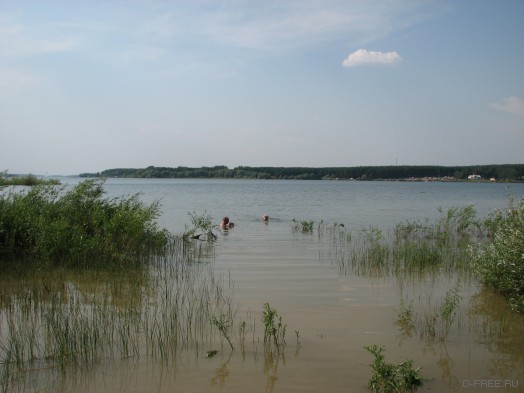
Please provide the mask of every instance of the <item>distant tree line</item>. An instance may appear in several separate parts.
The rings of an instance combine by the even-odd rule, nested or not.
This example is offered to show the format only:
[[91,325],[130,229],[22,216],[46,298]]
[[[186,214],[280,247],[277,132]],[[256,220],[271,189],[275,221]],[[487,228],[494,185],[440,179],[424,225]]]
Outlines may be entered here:
[[515,181],[524,180],[524,164],[504,164],[502,165],[449,166],[432,166],[428,165],[420,166],[370,166],[348,167],[257,167],[241,166],[230,169],[226,166],[220,166],[193,168],[187,167],[159,167],[151,166],[142,169],[126,168],[118,168],[105,170],[97,173],[81,173],[80,177],[155,178],[231,178],[254,179],[284,179],[317,180],[323,179],[388,180],[397,179],[401,180],[431,178],[453,180],[465,180],[471,174],[479,175],[484,179],[496,178],[496,180]]

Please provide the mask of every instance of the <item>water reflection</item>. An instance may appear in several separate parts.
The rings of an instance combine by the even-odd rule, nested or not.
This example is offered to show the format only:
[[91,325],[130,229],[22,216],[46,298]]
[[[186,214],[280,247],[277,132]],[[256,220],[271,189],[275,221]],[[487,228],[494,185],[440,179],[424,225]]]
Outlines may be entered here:
[[[350,231],[338,225],[314,226],[312,233],[287,229],[287,235],[274,234],[258,222],[263,231],[252,237],[238,235],[240,226],[213,245],[199,241],[181,245],[180,255],[187,256],[182,264],[175,258],[157,258],[148,268],[122,272],[33,271],[0,276],[0,322],[3,360],[8,356],[5,349],[17,334],[29,334],[23,352],[29,355],[32,341],[34,359],[27,355],[20,364],[4,362],[1,366],[10,383],[3,391],[44,391],[113,392],[226,391],[230,392],[257,391],[365,391],[370,369],[362,347],[374,343],[385,344],[392,359],[412,358],[422,366],[428,389],[435,391],[462,391],[463,381],[485,378],[523,381],[524,322],[522,316],[511,312],[504,300],[487,290],[483,290],[462,265],[464,256],[457,242],[448,252],[436,240],[424,245],[412,239],[398,239],[390,232],[371,229],[361,232]],[[88,357],[75,359],[67,356],[62,366],[54,351],[44,352],[38,337],[44,327],[42,314],[55,324],[70,317],[60,309],[98,322],[97,350],[87,351]],[[296,342],[287,334],[288,345],[279,349],[263,343],[262,303],[268,301],[274,304],[296,335]],[[225,315],[232,321],[230,333],[236,349],[232,351],[211,323],[211,317]],[[447,294],[458,288],[460,298],[446,324],[442,309]],[[122,332],[126,333],[112,345],[102,340]],[[406,325],[397,323],[404,307]],[[217,357],[205,357],[210,350],[217,350]],[[521,386],[510,391],[523,391]]]

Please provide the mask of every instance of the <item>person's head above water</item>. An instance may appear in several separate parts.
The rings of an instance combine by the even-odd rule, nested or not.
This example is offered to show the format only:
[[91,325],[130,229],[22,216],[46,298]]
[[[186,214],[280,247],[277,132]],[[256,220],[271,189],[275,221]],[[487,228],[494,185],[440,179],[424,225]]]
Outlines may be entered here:
[[263,214],[262,217],[262,221],[269,221],[269,215],[267,214]]
[[224,229],[232,228],[234,225],[235,224],[228,219],[230,218],[226,216],[224,217],[223,218],[221,224],[220,222],[220,226],[223,230]]

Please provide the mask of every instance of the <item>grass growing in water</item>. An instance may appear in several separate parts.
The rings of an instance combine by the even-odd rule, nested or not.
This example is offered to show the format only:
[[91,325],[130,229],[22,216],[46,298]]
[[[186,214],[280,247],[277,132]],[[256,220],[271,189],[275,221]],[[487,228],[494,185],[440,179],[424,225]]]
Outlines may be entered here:
[[264,343],[270,345],[272,341],[277,349],[283,348],[285,345],[285,337],[287,325],[282,324],[282,317],[278,315],[277,309],[272,309],[269,303],[265,303],[263,307],[263,312],[262,321],[264,324]]
[[[212,318],[212,323],[220,332],[225,339],[226,339],[229,344],[231,348],[231,350],[235,350],[231,340],[230,335],[231,322],[225,314],[221,314],[218,318],[214,316]],[[245,324],[244,327],[245,329]]]
[[15,391],[40,372],[50,386],[70,374],[73,380],[75,374],[111,360],[146,357],[166,363],[187,356],[197,356],[214,340],[210,322],[214,315],[232,315],[231,297],[227,294],[232,284],[222,277],[216,277],[210,264],[188,264],[184,257],[182,238],[177,238],[166,255],[153,256],[148,267],[137,267],[116,272],[95,270],[94,271],[58,268],[47,271],[30,268],[23,272],[9,272],[0,276],[0,321],[6,321],[0,327],[0,392]]
[[314,226],[314,221],[310,220],[305,220],[299,221],[293,218],[291,223],[291,227],[294,232],[296,232],[300,231],[305,233],[309,233],[313,232]]
[[186,226],[183,236],[184,240],[199,239],[204,236],[203,240],[212,241],[216,240],[216,236],[213,231],[217,226],[213,221],[210,215],[205,212],[202,214],[198,214],[194,211],[192,212],[188,212],[192,224],[190,227]]
[[393,275],[400,279],[407,275],[456,270],[468,271],[470,255],[468,248],[473,239],[485,239],[485,232],[481,230],[480,225],[474,218],[474,209],[471,205],[464,208],[452,208],[433,224],[416,221],[397,225],[393,231],[372,227],[357,231],[351,231],[342,226],[337,225],[335,230],[319,230],[319,235],[330,236],[329,248],[328,252],[321,252],[320,259],[327,258],[338,264],[341,274],[354,274],[375,277],[385,277]]
[[368,387],[372,392],[379,393],[394,393],[413,392],[419,389],[423,385],[424,381],[420,374],[420,368],[413,369],[413,360],[409,359],[400,364],[387,363],[383,354],[385,348],[375,345],[363,347],[374,356],[371,366],[373,374],[368,383]]
[[414,311],[413,302],[406,305],[406,301],[402,300],[399,309],[396,310],[397,316],[395,323],[398,327],[404,336],[410,336],[416,331],[419,333],[420,337],[429,340],[436,340],[443,341],[446,339],[453,324],[457,319],[457,313],[461,300],[458,285],[447,291],[439,305],[435,307],[433,312],[425,313],[423,319]]

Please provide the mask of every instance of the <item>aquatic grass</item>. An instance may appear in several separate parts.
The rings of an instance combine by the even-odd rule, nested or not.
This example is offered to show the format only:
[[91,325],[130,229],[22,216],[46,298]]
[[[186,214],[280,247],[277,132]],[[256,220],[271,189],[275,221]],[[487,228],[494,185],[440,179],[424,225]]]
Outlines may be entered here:
[[60,375],[95,367],[103,361],[147,357],[167,363],[190,354],[198,354],[213,341],[213,331],[210,321],[214,315],[223,315],[233,322],[236,318],[231,296],[233,285],[229,276],[216,276],[210,264],[187,263],[183,251],[184,240],[180,239],[171,245],[172,253],[152,256],[149,265],[121,271],[79,271],[65,268],[43,271],[28,265],[22,275],[12,270],[0,277],[0,369],[3,381],[2,389],[20,386],[31,378],[34,370],[43,370],[50,375],[56,370]]
[[271,342],[274,343],[275,347],[279,350],[284,347],[286,343],[285,338],[286,333],[287,325],[283,324],[281,315],[279,317],[277,310],[271,307],[268,303],[264,303],[263,310],[262,321],[264,325],[264,343],[271,346]]
[[[462,298],[459,293],[459,284],[446,292],[439,304],[433,307],[433,311],[429,312],[424,312],[423,317],[414,311],[413,300],[407,306],[405,300],[401,301],[399,308],[396,312],[397,316],[394,324],[399,328],[403,336],[411,337],[414,332],[419,333],[420,338],[429,341],[437,340],[442,342],[446,340],[453,324],[459,317],[458,313],[460,304]],[[430,303],[427,308],[431,308]]]
[[415,329],[415,320],[416,316],[413,305],[413,302],[410,302],[407,306],[405,301],[402,299],[398,310],[396,310],[397,316],[395,323],[401,330],[402,334],[406,336],[410,337]]
[[486,233],[481,231],[473,217],[474,208],[469,206],[463,209],[454,208],[445,214],[432,225],[427,222],[410,222],[399,224],[392,230],[373,227],[365,228],[359,231],[338,227],[336,231],[319,231],[319,236],[323,236],[327,239],[321,243],[323,248],[319,255],[321,260],[328,259],[339,266],[342,275],[352,274],[363,275],[373,277],[383,277],[396,276],[400,281],[407,275],[430,273],[437,274],[444,272],[460,271],[466,275],[470,274],[470,253],[468,249],[473,241],[483,241]]
[[372,375],[368,383],[368,387],[372,392],[379,393],[393,393],[414,392],[423,386],[424,380],[420,374],[421,368],[413,368],[413,360],[409,359],[400,364],[387,363],[384,355],[385,347],[374,344],[363,348],[373,355],[373,360],[370,366],[372,370]]
[[293,232],[295,232],[312,233],[314,229],[314,221],[312,220],[305,220],[299,221],[294,218],[293,218],[291,222],[291,228]]
[[[221,334],[227,341],[231,348],[231,350],[234,350],[234,347],[231,341],[230,335],[230,331],[232,323],[227,317],[225,314],[221,314],[219,317],[213,316],[211,320],[213,325],[219,330]],[[245,328],[245,324],[244,326],[244,330]]]
[[185,226],[185,230],[182,236],[184,240],[188,241],[197,239],[202,240],[206,240],[210,242],[216,240],[217,237],[213,231],[213,229],[217,229],[218,225],[214,223],[212,217],[206,212],[199,214],[194,211],[192,212],[188,212],[191,222],[191,226]]
[[441,208],[437,209],[441,216],[432,225],[427,219],[423,222],[419,221],[408,221],[404,223],[400,223],[395,226],[395,236],[399,239],[433,239],[442,241],[446,241],[452,239],[456,241],[457,239],[474,235],[478,233],[481,227],[481,223],[476,217],[476,208],[472,205],[467,205],[463,207],[452,207],[445,211]]

